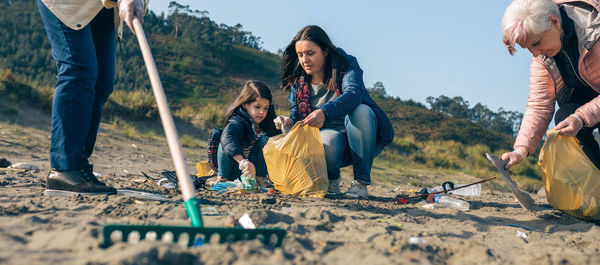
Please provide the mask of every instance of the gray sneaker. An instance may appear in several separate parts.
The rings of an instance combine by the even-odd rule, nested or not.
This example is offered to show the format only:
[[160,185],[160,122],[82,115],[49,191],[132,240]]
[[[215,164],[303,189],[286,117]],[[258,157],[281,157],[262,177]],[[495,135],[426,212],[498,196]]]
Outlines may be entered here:
[[339,179],[329,179],[329,182],[327,194],[330,195],[337,195],[341,194],[340,186],[341,180],[341,178],[337,178]]
[[346,191],[345,196],[353,198],[368,198],[368,192],[367,185],[361,183],[355,180],[354,180],[351,185],[347,192]]

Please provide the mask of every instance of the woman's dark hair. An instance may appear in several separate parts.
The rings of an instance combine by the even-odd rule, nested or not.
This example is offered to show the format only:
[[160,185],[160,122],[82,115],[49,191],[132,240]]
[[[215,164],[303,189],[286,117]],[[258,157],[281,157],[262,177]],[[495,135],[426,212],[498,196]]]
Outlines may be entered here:
[[244,104],[250,104],[260,98],[263,98],[269,100],[269,106],[266,117],[264,119],[259,125],[261,129],[270,136],[274,135],[276,133],[276,129],[273,121],[276,117],[274,106],[273,99],[271,91],[268,86],[264,83],[260,81],[254,80],[248,80],[244,85],[238,97],[230,107],[228,111],[226,116],[228,121],[234,112],[238,108]]
[[336,90],[339,81],[348,67],[348,61],[343,55],[339,53],[324,30],[318,26],[314,25],[309,25],[300,30],[283,52],[281,70],[281,87],[285,90],[293,86],[297,78],[303,75],[309,82],[311,77],[306,73],[299,63],[298,56],[296,52],[295,46],[298,41],[304,40],[308,40],[313,42],[321,48],[326,55],[324,66],[324,73],[323,82],[326,88],[332,90]]

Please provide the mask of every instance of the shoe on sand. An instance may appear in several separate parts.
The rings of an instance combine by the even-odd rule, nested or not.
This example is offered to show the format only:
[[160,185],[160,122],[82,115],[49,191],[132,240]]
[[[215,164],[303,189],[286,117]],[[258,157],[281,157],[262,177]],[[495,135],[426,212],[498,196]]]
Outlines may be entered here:
[[92,166],[90,165],[78,170],[70,170],[60,171],[52,169],[46,178],[46,190],[44,191],[44,195],[53,196],[51,195],[64,196],[68,196],[81,194],[82,195],[100,195],[117,194],[116,189],[108,186],[104,183],[98,180],[94,175]]
[[329,179],[329,183],[327,193],[329,195],[340,195],[341,193],[340,187],[341,179],[342,178],[337,178],[339,179]]
[[354,180],[351,185],[347,192],[346,191],[345,196],[353,198],[368,198],[368,192],[367,185],[361,183],[355,180]]

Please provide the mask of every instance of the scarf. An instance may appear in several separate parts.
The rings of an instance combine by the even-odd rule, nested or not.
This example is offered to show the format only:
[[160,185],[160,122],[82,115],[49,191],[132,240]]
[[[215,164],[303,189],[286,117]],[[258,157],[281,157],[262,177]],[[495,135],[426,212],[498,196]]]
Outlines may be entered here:
[[[310,104],[310,99],[309,82],[306,81],[304,76],[300,76],[296,81],[295,84],[297,88],[296,102],[297,104],[300,117],[301,120],[305,119],[312,111]],[[335,92],[339,97],[342,93],[342,92],[338,85]]]

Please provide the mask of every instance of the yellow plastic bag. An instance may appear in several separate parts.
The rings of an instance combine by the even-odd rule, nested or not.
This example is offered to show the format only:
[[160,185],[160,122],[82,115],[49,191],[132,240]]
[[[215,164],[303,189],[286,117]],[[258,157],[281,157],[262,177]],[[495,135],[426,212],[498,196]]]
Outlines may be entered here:
[[538,164],[541,168],[546,193],[546,197],[548,201],[553,207],[573,216],[583,219],[590,220],[600,220],[600,172],[584,153],[576,138],[559,135],[556,130],[550,130],[546,136],[546,141],[540,153]]
[[324,149],[321,140],[320,132],[318,128],[296,124],[287,135],[281,135],[270,138],[268,142],[263,149],[263,152],[267,167],[269,176],[275,187],[279,191],[283,194],[290,194],[305,197],[324,197],[328,188],[327,171]]

